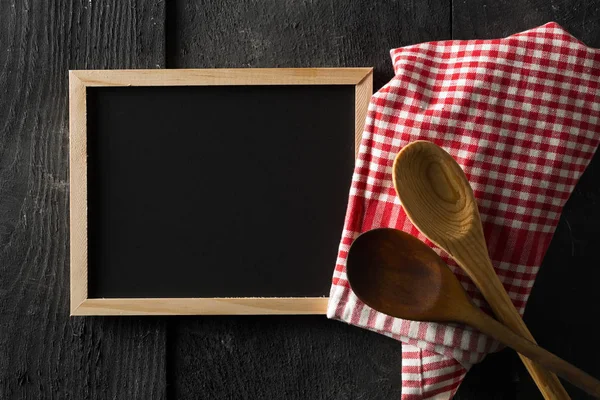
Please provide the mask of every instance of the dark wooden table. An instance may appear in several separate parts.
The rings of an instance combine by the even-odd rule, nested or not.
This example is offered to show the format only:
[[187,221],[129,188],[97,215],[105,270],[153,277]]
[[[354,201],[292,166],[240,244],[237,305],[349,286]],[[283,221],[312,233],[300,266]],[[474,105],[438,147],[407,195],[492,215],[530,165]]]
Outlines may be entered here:
[[[68,146],[67,71],[73,69],[136,68],[287,67],[375,66],[375,88],[379,88],[393,76],[388,49],[430,40],[501,37],[555,20],[590,46],[600,46],[600,3],[596,0],[417,0],[413,1],[259,0],[230,1],[216,0],[113,0],[0,0],[0,399],[400,399],[401,345],[391,339],[320,317],[69,318]],[[598,308],[600,301],[600,161],[597,156],[583,176],[566,207],[530,299],[525,319],[540,344],[600,378]],[[457,399],[535,399],[541,396],[513,352],[501,351],[473,368],[458,392]],[[569,384],[565,385],[575,400],[589,398]]]

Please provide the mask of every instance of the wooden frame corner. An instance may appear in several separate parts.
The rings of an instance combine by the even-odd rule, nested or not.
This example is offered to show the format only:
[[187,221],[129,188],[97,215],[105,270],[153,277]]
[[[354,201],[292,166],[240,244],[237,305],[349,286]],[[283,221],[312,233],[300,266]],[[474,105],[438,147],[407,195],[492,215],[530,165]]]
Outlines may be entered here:
[[358,156],[361,141],[371,96],[373,92],[373,68],[368,68],[364,76],[355,86],[355,156]]

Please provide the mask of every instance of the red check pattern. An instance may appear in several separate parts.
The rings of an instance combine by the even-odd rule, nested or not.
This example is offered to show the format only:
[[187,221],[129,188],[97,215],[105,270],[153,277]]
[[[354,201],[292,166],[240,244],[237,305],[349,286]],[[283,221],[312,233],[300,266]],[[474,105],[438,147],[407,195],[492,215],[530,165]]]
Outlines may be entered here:
[[502,39],[430,42],[391,50],[396,76],[372,97],[353,177],[345,223],[329,301],[328,317],[388,335],[403,342],[402,399],[451,398],[471,365],[482,360],[487,353],[498,350],[499,345],[487,337],[464,326],[417,322],[393,318],[375,311],[360,302],[352,292],[346,279],[345,265],[348,249],[358,234],[379,227],[394,227],[413,234],[430,245],[446,260],[476,304],[487,310],[487,306],[476,288],[460,269],[413,226],[401,207],[391,180],[392,161],[402,147],[415,140],[429,140],[443,147],[458,161],[468,177],[478,201],[488,247],[495,269],[518,310],[523,313],[531,289],[565,203],[596,150],[600,139],[600,51],[587,47],[554,23],[549,24]]

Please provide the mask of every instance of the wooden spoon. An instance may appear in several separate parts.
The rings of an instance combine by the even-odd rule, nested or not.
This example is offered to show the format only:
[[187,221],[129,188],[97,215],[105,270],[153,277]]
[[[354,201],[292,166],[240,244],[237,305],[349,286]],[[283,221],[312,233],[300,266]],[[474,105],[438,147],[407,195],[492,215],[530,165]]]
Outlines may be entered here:
[[[404,147],[396,157],[393,168],[394,185],[406,213],[415,226],[431,241],[451,255],[479,289],[497,317],[511,329],[534,343],[533,338],[494,271],[487,249],[476,201],[473,195],[472,189],[462,169],[450,155],[440,147],[428,141],[415,141]],[[547,399],[569,399],[569,396],[556,376],[547,372],[526,358],[520,357],[543,395]]]
[[600,382],[581,370],[515,333],[473,305],[458,280],[440,257],[429,247],[418,239],[404,232],[388,228],[369,231],[359,236],[352,244],[347,259],[347,277],[352,289],[359,299],[372,308],[391,316],[410,320],[465,323],[492,337],[559,375],[594,396],[600,397]]

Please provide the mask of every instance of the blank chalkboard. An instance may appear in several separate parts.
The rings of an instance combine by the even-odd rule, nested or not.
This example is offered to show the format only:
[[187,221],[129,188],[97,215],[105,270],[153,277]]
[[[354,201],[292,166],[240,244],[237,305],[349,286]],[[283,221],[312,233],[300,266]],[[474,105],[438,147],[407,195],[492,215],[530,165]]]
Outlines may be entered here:
[[[364,115],[370,92],[370,69],[314,70],[247,70],[129,71],[72,71],[71,81],[87,82],[84,95],[71,93],[72,112],[84,111],[85,131],[79,125],[71,126],[72,186],[77,184],[78,174],[85,177],[85,244],[78,242],[82,235],[77,207],[82,205],[81,193],[72,189],[72,297],[84,288],[85,296],[72,310],[72,314],[215,314],[324,313],[345,216],[357,141]],[[85,283],[78,280],[77,252],[85,245]],[[79,154],[78,141],[86,142],[84,162],[73,158]],[[346,72],[353,72],[352,81],[337,82]],[[365,93],[358,93],[357,85],[367,86]],[[279,82],[271,82],[279,74]]]

